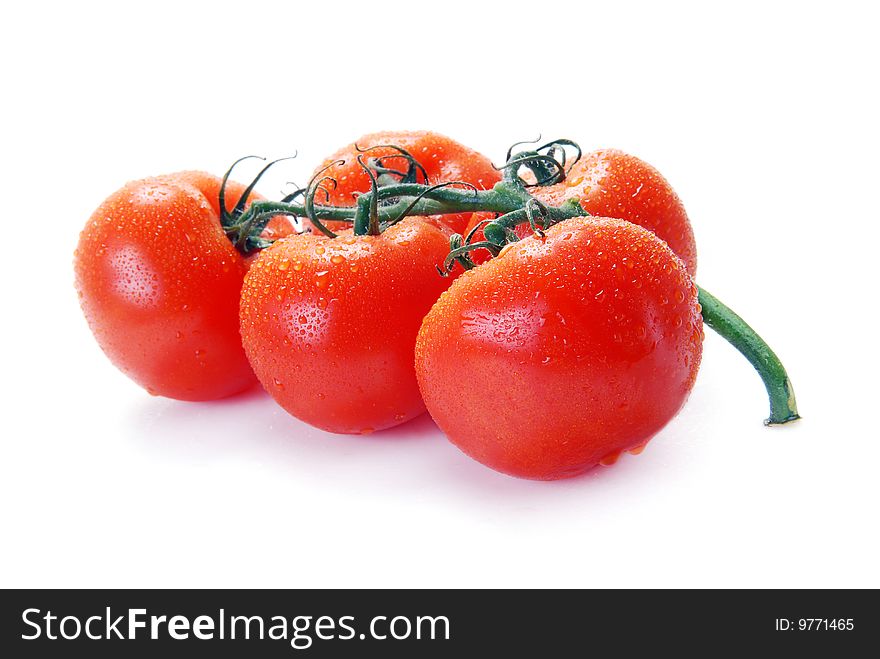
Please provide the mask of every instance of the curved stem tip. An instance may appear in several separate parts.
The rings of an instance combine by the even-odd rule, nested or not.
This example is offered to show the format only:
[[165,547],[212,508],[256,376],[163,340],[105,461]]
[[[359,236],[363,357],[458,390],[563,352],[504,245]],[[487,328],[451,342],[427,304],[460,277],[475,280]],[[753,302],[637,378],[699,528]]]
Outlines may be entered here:
[[784,367],[778,357],[766,343],[742,318],[704,289],[698,288],[704,322],[735,347],[754,367],[762,379],[768,394],[771,409],[769,418],[764,421],[766,425],[784,424],[800,418],[792,385]]

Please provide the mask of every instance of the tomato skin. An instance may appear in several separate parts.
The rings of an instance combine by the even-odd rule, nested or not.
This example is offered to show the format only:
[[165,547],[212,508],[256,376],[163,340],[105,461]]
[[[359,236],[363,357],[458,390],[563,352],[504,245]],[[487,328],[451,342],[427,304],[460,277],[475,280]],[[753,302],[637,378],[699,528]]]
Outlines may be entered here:
[[552,186],[534,188],[532,191],[535,197],[551,205],[558,206],[568,199],[576,197],[584,211],[594,216],[620,218],[642,226],[664,240],[685,263],[692,277],[696,275],[697,253],[693,230],[681,201],[671,186],[656,168],[636,157],[615,149],[603,149],[586,154],[571,170],[564,181]]
[[[491,161],[483,155],[445,136],[427,131],[386,131],[364,135],[354,142],[341,148],[327,159],[316,169],[316,173],[337,160],[344,160],[345,164],[331,166],[322,176],[332,176],[337,182],[337,188],[330,190],[329,204],[342,206],[353,206],[356,194],[370,191],[370,178],[357,162],[357,156],[362,155],[364,159],[393,155],[398,153],[392,149],[376,149],[362,154],[356,150],[355,145],[362,149],[378,145],[391,144],[405,149],[425,168],[431,184],[455,181],[463,181],[473,184],[479,189],[491,189],[501,178],[501,174],[493,168]],[[435,216],[456,232],[461,232],[470,218],[471,212]],[[385,165],[403,171],[407,164],[403,157],[385,160]],[[339,222],[327,222],[327,226],[336,232],[350,225]],[[325,203],[325,196],[319,192],[318,203]],[[425,183],[420,173],[417,182]]]
[[334,239],[312,234],[288,237],[263,250],[246,277],[241,298],[241,332],[245,349],[259,380],[274,399],[292,415],[312,425],[336,433],[365,434],[402,423],[424,412],[413,366],[414,344],[422,319],[452,279],[440,277],[435,268],[449,251],[446,233],[419,218],[407,218],[378,236],[354,236],[350,231]]
[[[572,169],[563,182],[550,186],[531,188],[531,194],[551,206],[559,206],[569,199],[576,198],[583,210],[593,216],[621,218],[644,227],[665,241],[686,264],[691,277],[696,275],[697,255],[694,234],[682,202],[669,184],[655,168],[640,159],[617,150],[600,150],[585,155]],[[465,235],[488,216],[483,213],[475,213],[466,224]],[[520,224],[513,229],[521,239],[533,234],[530,224]],[[477,263],[483,263],[491,257],[484,249],[471,252],[471,258]],[[481,230],[475,234],[474,242],[485,239]]]
[[683,265],[665,243],[646,230],[623,220],[603,218],[574,218],[549,228],[543,241],[531,236],[506,248],[498,257],[460,276],[425,317],[416,345],[416,369],[422,394],[431,415],[450,440],[471,457],[500,472],[524,478],[550,480],[578,475],[603,461],[610,464],[624,449],[636,452],[680,410],[693,386],[702,352],[702,323],[695,288]]
[[246,267],[243,259],[225,235],[211,201],[193,185],[180,179],[167,176],[131,182],[105,200],[90,218],[80,236],[74,260],[76,285],[85,317],[101,348],[118,368],[152,394],[184,400],[212,400],[241,392],[256,383],[242,347],[238,330],[238,298]]
[[[159,177],[163,179],[189,184],[193,186],[205,196],[218,218],[220,218],[219,193],[222,182],[221,178],[207,172],[198,170],[186,170]],[[276,240],[295,233],[295,229],[290,218],[282,215],[275,215],[270,220],[260,236],[270,240]],[[247,186],[236,181],[228,180],[225,192],[225,205],[228,212],[232,211],[245,191]],[[246,208],[252,201],[265,199],[258,193],[252,190]]]

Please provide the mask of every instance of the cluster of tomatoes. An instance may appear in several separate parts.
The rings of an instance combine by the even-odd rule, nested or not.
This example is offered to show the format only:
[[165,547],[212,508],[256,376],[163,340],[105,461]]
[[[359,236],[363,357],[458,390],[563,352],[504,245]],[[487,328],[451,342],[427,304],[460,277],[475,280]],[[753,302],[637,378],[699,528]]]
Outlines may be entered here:
[[[507,244],[469,254],[463,265],[446,257],[462,233],[478,245],[495,214],[490,209],[404,217],[364,234],[345,221],[327,220],[318,231],[306,218],[277,214],[247,241],[233,237],[229,222],[261,198],[251,188],[201,172],[185,172],[130,182],[98,207],[83,230],[75,257],[76,284],[85,316],[101,347],[116,366],[152,394],[185,400],[209,400],[235,395],[259,382],[284,409],[301,420],[330,432],[367,434],[404,423],[427,410],[450,439],[466,453],[496,470],[525,478],[554,479],[576,475],[596,465],[613,463],[622,452],[636,453],[679,411],[693,386],[701,357],[703,326],[695,283],[696,253],[693,233],[681,202],[665,179],[651,166],[623,152],[607,150],[586,155],[548,183],[514,177],[528,196],[548,208],[575,203],[579,216],[537,229],[532,221],[513,227]],[[370,134],[334,154],[318,167],[321,199],[326,207],[349,208],[379,183],[401,183],[406,163],[417,166],[416,182],[466,184],[473,190],[491,190],[503,177],[488,158],[450,139],[427,131]],[[372,168],[364,166],[363,152],[370,151]]]

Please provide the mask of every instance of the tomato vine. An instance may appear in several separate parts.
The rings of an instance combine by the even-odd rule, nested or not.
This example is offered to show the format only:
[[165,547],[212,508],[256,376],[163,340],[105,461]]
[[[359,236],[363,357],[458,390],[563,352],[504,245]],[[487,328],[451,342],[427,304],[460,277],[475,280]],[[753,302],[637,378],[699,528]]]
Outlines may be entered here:
[[[355,235],[378,235],[409,215],[425,216],[467,212],[485,212],[495,214],[495,218],[482,222],[466,235],[454,234],[450,240],[450,252],[439,270],[442,275],[448,273],[456,261],[468,270],[477,266],[469,255],[476,250],[485,250],[494,258],[507,245],[521,240],[514,229],[526,222],[538,237],[549,227],[567,219],[588,215],[574,198],[555,207],[538,199],[529,190],[561,183],[582,155],[580,147],[571,140],[557,139],[532,149],[515,150],[527,142],[516,143],[508,150],[504,164],[497,168],[503,174],[501,180],[488,190],[481,190],[469,183],[456,181],[433,184],[418,159],[401,147],[390,144],[358,150],[357,162],[369,176],[370,190],[359,195],[354,206],[339,206],[319,203],[321,193],[327,201],[338,182],[326,173],[337,161],[320,170],[305,187],[278,201],[256,200],[246,209],[248,198],[258,180],[278,160],[268,163],[250,184],[232,211],[224,214],[222,224],[235,247],[245,253],[268,246],[260,234],[271,218],[279,214],[308,219],[316,230],[333,239],[337,234],[325,226],[324,221],[349,222]],[[770,401],[770,415],[765,424],[784,424],[799,418],[794,391],[784,366],[769,346],[742,318],[704,289],[697,287],[704,322],[735,347],[754,367],[764,383]],[[377,148],[392,149],[394,155],[368,158],[369,152]],[[239,159],[226,173],[221,191],[221,208],[225,208],[224,188],[232,169],[244,159]],[[406,168],[396,168],[389,163],[390,158],[403,160]],[[482,230],[484,239],[477,240],[478,229]]]

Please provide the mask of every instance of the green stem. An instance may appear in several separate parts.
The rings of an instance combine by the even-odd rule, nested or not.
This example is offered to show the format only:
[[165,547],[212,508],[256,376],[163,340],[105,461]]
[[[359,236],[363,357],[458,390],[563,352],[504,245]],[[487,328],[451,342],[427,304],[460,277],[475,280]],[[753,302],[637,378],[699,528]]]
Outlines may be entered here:
[[[511,232],[518,225],[530,222],[526,208],[519,206],[485,226],[483,230],[486,239],[502,247],[507,242]],[[568,199],[560,207],[544,206],[545,229],[563,220],[588,215],[575,199]]]
[[[280,213],[292,215],[298,217],[307,217],[304,204],[269,201],[254,201],[239,221],[246,220],[245,216],[249,213],[257,214],[272,213]],[[355,215],[356,207],[342,207],[315,205],[314,209],[317,216],[324,220],[351,221]]]
[[[336,206],[314,205],[313,212],[320,220],[343,221],[352,221],[356,235],[367,235],[370,231],[371,219],[375,219],[374,211],[381,223],[394,222],[412,203],[414,197],[427,193],[408,212],[413,215],[439,215],[452,213],[485,211],[505,214],[521,209],[531,196],[520,186],[506,182],[500,182],[491,189],[476,191],[465,188],[442,188],[426,192],[428,186],[420,184],[407,184],[389,185],[378,189],[378,196],[371,192],[361,194],[356,205],[341,207]],[[307,217],[304,204],[269,201],[255,201],[239,219],[236,226],[243,226],[255,215],[270,213],[283,213],[299,217]],[[400,199],[396,203],[378,206],[376,202],[394,198]],[[573,216],[569,211],[561,211],[565,218]]]
[[762,338],[738,315],[712,295],[699,287],[699,297],[704,322],[735,347],[754,367],[764,382],[770,401],[770,417],[764,422],[768,425],[784,424],[798,419],[797,405],[791,382],[780,360]]
[[[429,190],[427,186],[419,184],[404,184],[384,186],[373,192],[365,193],[358,198],[357,211],[354,217],[354,233],[359,236],[369,233],[370,207],[380,200],[397,198],[401,200],[391,205],[377,207],[378,215],[381,222],[394,222],[405,209],[412,215],[437,215],[453,213],[485,211],[505,214],[522,207],[531,196],[522,186],[501,181],[489,190],[477,190],[451,187]],[[424,196],[412,206],[413,197]]]

